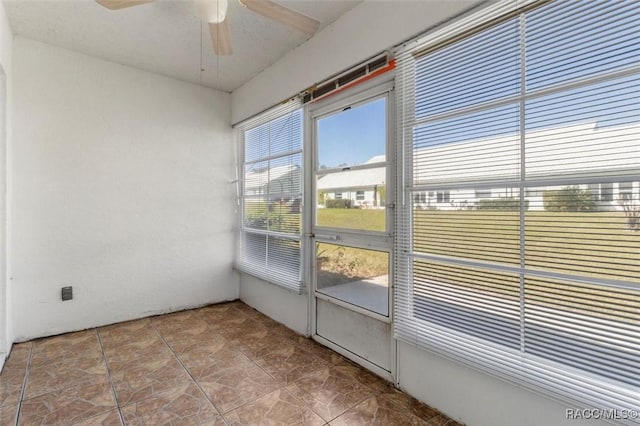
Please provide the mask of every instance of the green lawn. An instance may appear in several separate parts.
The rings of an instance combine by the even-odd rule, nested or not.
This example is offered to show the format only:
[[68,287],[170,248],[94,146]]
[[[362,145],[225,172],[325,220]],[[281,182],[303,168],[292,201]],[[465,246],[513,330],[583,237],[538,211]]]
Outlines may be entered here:
[[[554,213],[542,211],[526,212],[524,233],[527,267],[583,275],[591,277],[612,278],[624,281],[640,282],[640,232],[628,231],[623,212],[575,213]],[[435,210],[417,210],[414,215],[414,249],[419,252],[478,260],[487,260],[512,266],[520,266],[520,218],[518,212],[474,211],[458,210],[451,211]],[[322,226],[379,231],[385,230],[385,211],[362,209],[319,209],[317,215],[318,224]]]
[[[319,287],[322,280],[334,284],[388,274],[388,257],[387,253],[320,243],[317,249],[318,257],[323,258],[318,264],[321,273],[319,277]],[[332,209],[325,208],[317,210],[317,222],[319,226],[375,231],[385,231],[385,209]]]
[[[524,235],[525,241],[526,267],[573,274],[635,282],[640,282],[640,233],[627,230],[623,212],[573,213],[554,213],[542,211],[531,211],[526,213]],[[427,210],[415,212],[414,249],[420,252],[479,260],[486,260],[520,267],[520,229],[518,212],[458,211]]]
[[317,210],[317,224],[320,226],[355,229],[359,230],[380,231],[385,231],[385,209],[332,209],[324,208]]
[[[524,235],[527,264],[529,268],[594,278],[607,278],[631,282],[640,286],[640,232],[628,231],[623,212],[573,213],[555,213],[543,211],[527,211],[525,217]],[[518,212],[455,210],[415,210],[413,246],[418,252],[500,263],[511,266],[520,266],[520,218]],[[569,282],[528,277],[524,280],[527,300],[561,309],[632,322],[640,321],[640,298],[637,291],[604,289],[597,286],[577,286]],[[416,261],[413,268],[417,278],[427,277],[459,288],[496,296],[517,302],[520,296],[519,275],[475,268],[453,267],[441,263]],[[382,254],[351,248],[339,250],[336,246],[320,244],[319,250],[324,258],[322,270],[354,277],[370,277],[386,273],[387,256]],[[384,210],[346,209],[318,209],[318,223],[325,226],[383,231],[385,222]],[[554,294],[555,302],[550,303],[549,294]]]

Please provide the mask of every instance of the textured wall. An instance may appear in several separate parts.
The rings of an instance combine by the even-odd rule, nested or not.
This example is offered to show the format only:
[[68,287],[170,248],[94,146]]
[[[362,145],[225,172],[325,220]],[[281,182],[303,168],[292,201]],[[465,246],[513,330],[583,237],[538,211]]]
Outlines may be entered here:
[[232,93],[232,123],[239,122],[325,79],[385,50],[393,47],[409,38],[466,10],[471,6],[479,4],[480,0],[440,0],[394,1],[366,0],[346,13],[333,23],[325,28],[308,41],[291,52]]
[[6,278],[8,229],[7,224],[8,217],[7,206],[9,195],[6,190],[9,177],[9,166],[6,159],[10,149],[11,131],[12,64],[13,38],[9,24],[5,14],[4,4],[0,4],[0,140],[0,370],[4,362],[5,355],[10,349],[12,338],[10,317],[11,307],[8,301],[11,291]]
[[[68,51],[19,37],[15,39],[14,59],[15,81],[15,145],[11,160],[13,166],[12,249],[11,274],[13,287],[12,304],[16,340],[85,328],[207,303],[238,298],[239,280],[232,270],[235,185],[229,183],[234,177],[232,131],[229,123],[230,95]],[[74,301],[60,302],[60,287],[74,286]]]

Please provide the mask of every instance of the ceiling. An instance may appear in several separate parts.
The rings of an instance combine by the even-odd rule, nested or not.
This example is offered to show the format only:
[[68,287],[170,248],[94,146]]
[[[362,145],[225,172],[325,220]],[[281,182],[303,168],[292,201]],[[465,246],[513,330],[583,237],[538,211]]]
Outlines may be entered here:
[[[48,0],[42,1],[4,0],[5,8],[14,34],[37,40],[118,63],[228,92],[232,91],[309,38],[303,33],[289,28],[244,8],[235,0],[229,0],[228,18],[231,26],[233,55],[218,57],[214,54],[207,25],[197,17],[194,5],[188,1],[162,0],[126,9],[111,11],[90,0]],[[276,0],[281,4],[320,21],[320,30],[363,0]]]

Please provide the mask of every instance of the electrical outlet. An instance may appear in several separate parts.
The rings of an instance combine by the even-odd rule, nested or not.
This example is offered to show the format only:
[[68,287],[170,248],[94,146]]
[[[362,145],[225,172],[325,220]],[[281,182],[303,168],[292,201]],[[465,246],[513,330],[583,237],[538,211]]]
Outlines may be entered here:
[[72,300],[73,298],[73,290],[72,286],[68,286],[66,287],[62,287],[61,292],[62,301]]

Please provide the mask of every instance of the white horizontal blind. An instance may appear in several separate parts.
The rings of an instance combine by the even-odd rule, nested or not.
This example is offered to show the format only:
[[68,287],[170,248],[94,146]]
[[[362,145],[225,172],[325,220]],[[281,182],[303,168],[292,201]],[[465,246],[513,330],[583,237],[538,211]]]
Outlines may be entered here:
[[241,176],[239,188],[240,228],[236,264],[240,270],[299,293],[301,289],[301,244],[302,170],[303,116],[300,102],[295,100],[277,107],[251,120],[240,124],[236,129],[241,149]]
[[[397,80],[400,153],[399,193],[403,194],[397,222],[395,337],[440,353],[525,386],[585,406],[621,410],[638,409],[640,398],[640,26],[636,2],[556,2],[533,4],[504,16],[508,2],[493,6],[453,26],[449,37],[458,37],[453,43],[442,43],[446,29],[405,46],[399,54]],[[472,27],[494,20],[480,31],[472,31]],[[620,422],[636,424],[639,420],[622,418]],[[459,37],[466,30],[473,35]]]

